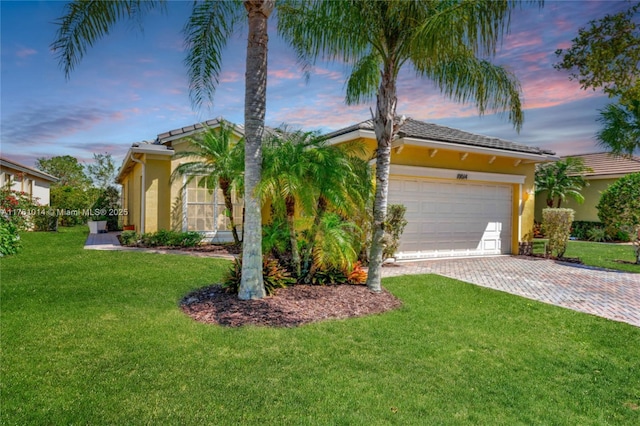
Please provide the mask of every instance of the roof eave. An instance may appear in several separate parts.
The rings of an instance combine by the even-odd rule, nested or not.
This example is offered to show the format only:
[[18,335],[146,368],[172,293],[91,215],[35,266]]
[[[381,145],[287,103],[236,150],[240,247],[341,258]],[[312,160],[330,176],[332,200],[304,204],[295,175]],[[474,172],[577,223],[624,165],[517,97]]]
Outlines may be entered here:
[[[404,137],[397,140],[407,145],[420,146],[429,148],[444,149],[491,155],[497,155],[504,156],[537,162],[557,161],[559,158],[554,155],[543,153],[531,153],[502,149],[476,146],[459,143],[448,142],[411,137]],[[371,139],[376,139],[374,130],[361,129],[357,129],[328,139],[328,143],[331,145],[342,143],[351,140],[368,138]]]
[[59,181],[59,178],[40,171],[35,169],[30,168],[19,164],[9,160],[0,159],[0,163],[6,167],[12,168],[20,171],[24,173],[27,173],[40,178],[51,182],[55,182]]
[[129,164],[131,164],[133,155],[136,154],[145,154],[164,155],[169,157],[173,156],[175,152],[171,149],[166,148],[162,149],[137,146],[132,146],[128,151],[123,161],[117,176],[116,177],[116,183],[121,184],[123,178],[125,174],[128,174],[129,168]]

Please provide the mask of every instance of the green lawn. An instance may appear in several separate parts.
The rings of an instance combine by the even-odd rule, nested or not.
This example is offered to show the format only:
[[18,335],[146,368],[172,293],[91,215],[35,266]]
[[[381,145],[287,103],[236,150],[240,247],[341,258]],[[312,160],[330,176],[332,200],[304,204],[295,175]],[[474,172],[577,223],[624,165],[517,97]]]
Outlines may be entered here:
[[617,262],[620,260],[628,262],[634,262],[634,251],[633,246],[623,244],[601,243],[578,241],[570,241],[567,249],[566,256],[571,257],[578,257],[587,265],[630,272],[640,273],[640,265]]
[[[569,241],[565,255],[567,257],[579,257],[585,265],[629,272],[640,273],[640,265],[633,264],[624,262],[634,262],[634,251],[633,246],[626,244],[602,243],[582,241]],[[543,238],[534,241],[534,252],[538,254],[544,254]]]
[[63,229],[59,234],[24,234],[24,250],[17,256],[1,259],[1,351],[0,424],[174,424],[178,425],[233,424],[403,424],[566,424],[571,425],[640,424],[640,328],[633,327],[432,275],[385,279],[384,285],[405,302],[401,309],[373,317],[330,321],[292,329],[246,328],[232,329],[196,323],[178,310],[177,301],[189,290],[218,281],[229,263],[218,260],[131,252],[82,251],[85,235],[83,229]]

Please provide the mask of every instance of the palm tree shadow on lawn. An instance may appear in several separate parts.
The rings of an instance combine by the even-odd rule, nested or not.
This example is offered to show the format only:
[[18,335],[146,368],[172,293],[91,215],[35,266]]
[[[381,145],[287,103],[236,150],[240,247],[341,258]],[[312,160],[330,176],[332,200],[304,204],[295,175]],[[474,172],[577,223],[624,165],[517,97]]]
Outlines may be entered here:
[[258,300],[241,300],[234,294],[227,294],[220,285],[214,285],[196,290],[185,296],[180,302],[181,310],[198,322],[234,327],[248,325],[278,327],[294,327],[310,323],[331,319],[341,319],[376,314],[399,308],[403,303],[385,289],[380,293],[371,292],[365,285],[346,285],[295,285],[285,288],[277,289],[275,295]]

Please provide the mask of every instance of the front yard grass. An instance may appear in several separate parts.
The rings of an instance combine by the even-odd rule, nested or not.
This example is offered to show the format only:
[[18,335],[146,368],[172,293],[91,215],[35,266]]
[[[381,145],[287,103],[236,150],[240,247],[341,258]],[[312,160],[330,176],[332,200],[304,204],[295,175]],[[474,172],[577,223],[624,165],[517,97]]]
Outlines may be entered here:
[[[633,264],[634,260],[634,250],[632,246],[628,244],[602,243],[583,241],[569,241],[565,255],[567,257],[580,258],[585,265],[628,272],[640,273],[640,265]],[[544,254],[544,243],[548,240],[542,239],[536,239],[534,242],[534,254]]]
[[[625,244],[600,243],[580,241],[570,241],[567,248],[566,256],[571,257],[579,257],[586,265],[631,272],[640,273],[640,265],[632,264],[635,260],[633,246]],[[630,262],[624,263],[618,261]]]
[[19,255],[1,259],[1,424],[410,424],[640,424],[640,328],[544,304],[434,275],[410,276],[383,280],[384,286],[405,302],[401,309],[376,316],[325,322],[289,329],[247,327],[234,329],[197,323],[180,312],[177,301],[190,290],[219,281],[229,262],[184,256],[83,250],[84,230],[76,227],[53,234],[23,234],[24,249]]

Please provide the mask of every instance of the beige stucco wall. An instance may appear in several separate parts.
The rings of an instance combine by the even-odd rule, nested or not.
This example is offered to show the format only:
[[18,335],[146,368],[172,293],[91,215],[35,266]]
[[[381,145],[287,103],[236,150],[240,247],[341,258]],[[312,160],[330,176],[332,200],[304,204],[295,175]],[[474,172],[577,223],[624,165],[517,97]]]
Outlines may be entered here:
[[145,232],[156,232],[162,229],[170,229],[171,191],[169,180],[171,172],[171,162],[167,156],[148,154],[144,156],[146,168],[145,173],[145,190],[146,194],[145,207]]
[[[618,179],[588,179],[589,186],[583,188],[581,192],[585,199],[584,203],[580,204],[571,198],[562,203],[561,207],[574,209],[575,213],[574,221],[588,221],[599,222],[597,205],[601,197],[601,193]],[[542,211],[546,206],[546,191],[536,195],[535,220],[541,222],[542,220]]]
[[24,192],[40,205],[50,205],[50,184],[52,183],[41,178],[19,170],[3,166],[0,170],[0,184],[4,186],[8,183],[10,183],[10,189],[14,191]]

